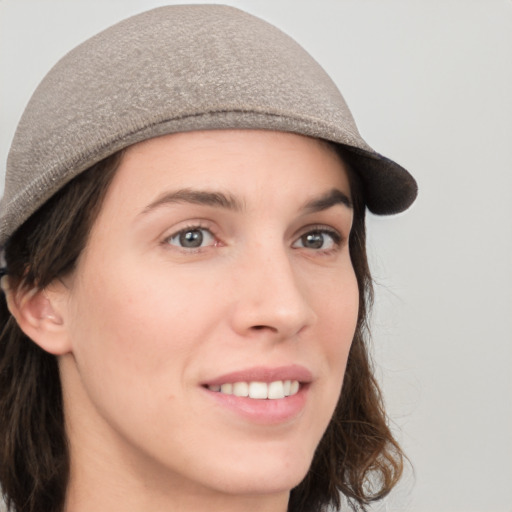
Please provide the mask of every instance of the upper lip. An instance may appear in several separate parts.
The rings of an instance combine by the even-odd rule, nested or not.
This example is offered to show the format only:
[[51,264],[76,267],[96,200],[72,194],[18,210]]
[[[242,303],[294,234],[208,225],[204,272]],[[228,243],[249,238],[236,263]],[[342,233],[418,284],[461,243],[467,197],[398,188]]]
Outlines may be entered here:
[[294,364],[292,365],[273,367],[267,367],[261,366],[249,368],[224,374],[207,381],[203,385],[221,385],[226,383],[247,382],[264,382],[268,383],[281,380],[295,380],[304,383],[308,383],[313,380],[313,376],[310,370],[300,365]]

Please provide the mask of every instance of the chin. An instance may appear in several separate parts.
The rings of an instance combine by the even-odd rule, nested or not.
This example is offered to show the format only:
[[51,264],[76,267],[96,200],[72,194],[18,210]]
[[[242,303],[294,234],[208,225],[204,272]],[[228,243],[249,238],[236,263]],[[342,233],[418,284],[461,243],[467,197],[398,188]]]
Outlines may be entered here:
[[[256,461],[248,458],[240,458],[237,463],[232,465],[227,460],[221,469],[216,471],[214,486],[229,494],[238,494],[255,495],[288,493],[304,479],[310,467],[312,457],[303,458],[280,456],[273,457],[265,457]],[[262,448],[263,451],[270,448]]]
[[234,482],[232,479],[228,482],[215,482],[214,487],[225,494],[253,496],[287,494],[303,480],[307,472],[307,470],[299,475],[295,474],[291,475],[279,475],[279,478],[274,475],[265,475],[253,474],[245,478],[237,478]]

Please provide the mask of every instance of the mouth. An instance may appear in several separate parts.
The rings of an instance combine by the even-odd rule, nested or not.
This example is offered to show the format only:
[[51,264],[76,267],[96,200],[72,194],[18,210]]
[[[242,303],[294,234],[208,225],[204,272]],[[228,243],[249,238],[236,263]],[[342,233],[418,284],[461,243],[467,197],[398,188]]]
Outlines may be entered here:
[[301,383],[297,380],[276,380],[271,382],[255,381],[248,381],[228,382],[221,384],[212,384],[206,386],[209,390],[226,395],[233,395],[239,397],[246,397],[257,400],[277,400],[292,396],[297,394],[301,387]]
[[202,387],[210,398],[214,399],[218,405],[237,414],[254,423],[268,425],[285,424],[301,416],[307,402],[310,388],[313,382],[313,374],[301,364],[277,367],[255,367],[222,375],[202,383]]

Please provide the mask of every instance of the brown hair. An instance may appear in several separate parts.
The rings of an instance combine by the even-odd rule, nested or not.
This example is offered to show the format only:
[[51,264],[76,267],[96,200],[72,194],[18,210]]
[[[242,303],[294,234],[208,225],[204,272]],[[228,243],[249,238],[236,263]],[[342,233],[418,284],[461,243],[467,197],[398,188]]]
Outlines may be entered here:
[[[7,506],[15,512],[59,512],[63,510],[69,472],[69,456],[65,430],[60,379],[56,357],[43,351],[23,333],[7,308],[5,297],[2,293],[0,300],[0,429],[0,482]],[[54,280],[72,271],[76,262],[86,243],[90,229],[98,213],[104,196],[120,160],[119,152],[97,164],[67,184],[27,220],[9,239],[3,251],[10,287],[44,288]]]
[[[354,510],[386,495],[398,481],[402,470],[402,454],[388,427],[379,389],[372,372],[366,343],[368,308],[372,300],[372,285],[365,248],[365,212],[364,193],[357,177],[352,175],[351,182],[355,216],[350,241],[351,256],[360,292],[359,314],[356,332],[350,352],[341,396],[332,419],[317,449],[310,469],[302,483],[292,490],[288,510],[292,512],[318,512],[332,505],[339,507],[342,493]],[[42,350],[23,333],[7,309],[3,293],[0,299],[0,446],[0,483],[9,509],[18,512],[63,512],[69,473],[69,456],[65,429],[60,379],[56,357]],[[54,280],[72,271],[87,241],[89,232],[96,218],[109,185],[122,156],[118,153],[97,164],[71,181],[25,222],[11,237],[5,247],[6,268],[11,286],[44,288]]]

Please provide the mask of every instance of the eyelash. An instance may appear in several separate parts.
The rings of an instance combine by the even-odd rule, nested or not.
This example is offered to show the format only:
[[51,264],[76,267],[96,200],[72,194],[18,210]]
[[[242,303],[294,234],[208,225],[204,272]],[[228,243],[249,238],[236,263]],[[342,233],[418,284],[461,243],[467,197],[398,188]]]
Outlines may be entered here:
[[[192,224],[164,238],[162,245],[170,245],[187,253],[196,253],[201,252],[210,247],[214,247],[222,245],[211,228],[200,224]],[[319,225],[320,226],[308,226],[300,236],[293,242],[292,247],[298,249],[302,248],[323,254],[330,254],[335,252],[340,249],[343,244],[344,240],[343,236],[336,230]],[[186,247],[171,243],[174,238],[182,242],[181,237],[194,232],[208,232],[213,241],[207,245],[200,245],[196,247]],[[304,243],[306,237],[313,235],[321,235],[330,237],[334,246],[325,250],[323,247],[315,248],[310,248],[303,246],[296,247],[296,244],[300,242]],[[200,244],[204,239],[204,235],[201,235]],[[324,238],[323,243],[326,243]]]

